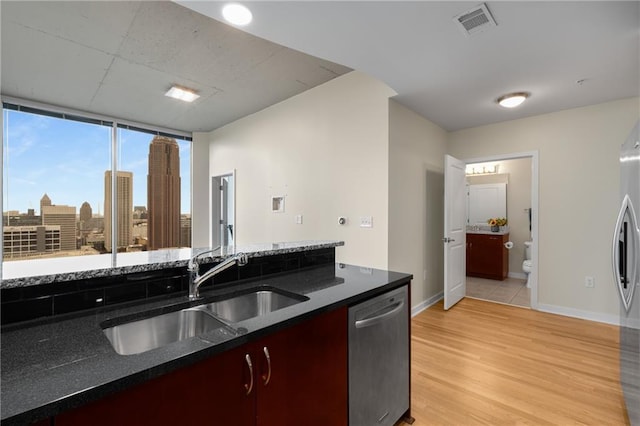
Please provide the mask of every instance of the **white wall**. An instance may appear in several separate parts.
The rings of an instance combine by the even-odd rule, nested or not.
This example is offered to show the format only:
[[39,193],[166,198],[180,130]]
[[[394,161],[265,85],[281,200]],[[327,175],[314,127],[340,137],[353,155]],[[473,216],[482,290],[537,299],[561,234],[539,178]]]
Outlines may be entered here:
[[441,293],[443,289],[443,219],[444,157],[447,147],[446,142],[448,132],[391,99],[389,108],[389,269],[413,274],[412,289],[412,304],[414,308],[426,300]]
[[527,209],[531,207],[532,165],[532,159],[528,157],[527,158],[513,159],[499,162],[500,172],[509,174],[509,181],[507,187],[507,208],[510,231],[510,240],[514,243],[514,247],[509,253],[509,273],[524,278],[524,274],[522,268],[522,264],[524,260],[524,241],[531,240],[531,233],[529,229],[529,217]]
[[[395,94],[388,86],[360,72],[352,72],[209,133],[209,177],[236,169],[236,235],[238,244],[315,239],[345,240],[345,246],[336,250],[337,261],[386,269],[388,262],[388,116],[388,98]],[[270,207],[273,195],[285,195],[285,213],[272,213]],[[373,228],[361,228],[358,221],[361,216],[373,216]],[[339,216],[348,216],[348,225],[341,226],[336,222]],[[303,225],[295,224],[295,215],[303,215]]]
[[192,248],[202,248],[210,246],[210,222],[211,218],[210,205],[210,196],[211,192],[210,187],[209,162],[209,133],[199,132],[194,132],[192,136],[192,195],[191,199],[192,205]]
[[[449,134],[449,153],[459,158],[473,158],[539,150],[539,303],[542,309],[614,321],[618,314],[618,298],[613,283],[610,255],[611,240],[619,201],[619,148],[640,115],[638,97],[453,132]],[[584,276],[595,276],[595,288],[585,288]]]

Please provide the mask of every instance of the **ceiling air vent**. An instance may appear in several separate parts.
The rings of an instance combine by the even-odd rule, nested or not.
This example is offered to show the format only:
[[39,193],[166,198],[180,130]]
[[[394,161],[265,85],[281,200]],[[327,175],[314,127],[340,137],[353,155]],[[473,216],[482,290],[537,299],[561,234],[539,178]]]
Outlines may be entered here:
[[454,21],[458,24],[461,30],[467,35],[471,35],[480,32],[497,25],[489,10],[484,3],[455,17],[454,16]]

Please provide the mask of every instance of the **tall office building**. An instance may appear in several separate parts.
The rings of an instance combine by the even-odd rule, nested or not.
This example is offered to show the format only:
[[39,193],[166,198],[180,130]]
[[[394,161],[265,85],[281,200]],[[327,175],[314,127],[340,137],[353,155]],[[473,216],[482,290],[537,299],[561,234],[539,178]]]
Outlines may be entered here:
[[79,217],[81,222],[86,222],[91,220],[92,216],[92,209],[89,203],[85,201],[81,206],[80,209]]
[[[116,174],[116,209],[117,231],[117,241],[116,248],[124,248],[133,243],[133,172],[119,171]],[[105,173],[105,200],[104,227],[105,249],[111,252],[113,248],[112,239],[112,173],[108,169]]]
[[41,199],[40,202],[40,215],[44,214],[43,213],[43,207],[52,205],[52,201],[51,200],[46,193],[45,193]]
[[41,205],[42,211],[42,225],[60,225],[60,250],[77,250],[76,233],[76,207],[63,205]]
[[5,258],[14,258],[25,257],[36,254],[52,253],[60,251],[60,225],[36,225],[34,226],[5,226],[3,229],[3,254]]
[[155,136],[150,144],[149,153],[147,185],[147,201],[148,249],[156,249],[180,246],[180,171],[179,148],[175,139],[162,136]]

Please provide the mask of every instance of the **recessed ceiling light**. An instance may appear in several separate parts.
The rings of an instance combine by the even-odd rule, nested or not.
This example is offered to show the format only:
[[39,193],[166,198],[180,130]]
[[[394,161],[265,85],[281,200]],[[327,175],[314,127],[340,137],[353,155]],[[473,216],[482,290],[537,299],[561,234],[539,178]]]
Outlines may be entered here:
[[195,90],[184,87],[173,85],[164,95],[170,97],[177,99],[187,102],[192,102],[200,97]]
[[222,14],[225,20],[234,25],[243,26],[249,24],[252,20],[252,14],[250,10],[245,6],[240,4],[235,3],[231,3],[224,6],[222,10]]
[[517,93],[512,93],[501,96],[495,101],[501,106],[507,108],[513,108],[518,106],[524,102],[530,95],[529,93],[525,92],[515,92]]

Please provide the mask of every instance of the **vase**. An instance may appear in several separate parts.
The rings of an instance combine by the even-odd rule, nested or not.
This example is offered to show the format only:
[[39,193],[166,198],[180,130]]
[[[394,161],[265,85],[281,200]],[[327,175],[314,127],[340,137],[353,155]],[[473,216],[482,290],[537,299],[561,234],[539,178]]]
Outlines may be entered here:
[[492,226],[491,227],[491,231],[494,232],[499,232],[500,228],[498,225],[494,225]]

